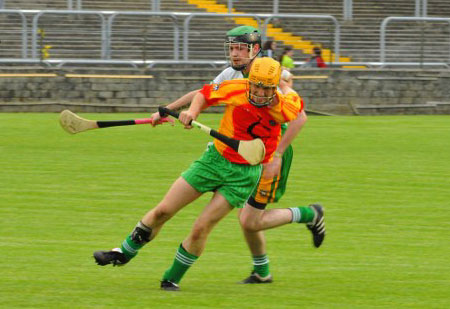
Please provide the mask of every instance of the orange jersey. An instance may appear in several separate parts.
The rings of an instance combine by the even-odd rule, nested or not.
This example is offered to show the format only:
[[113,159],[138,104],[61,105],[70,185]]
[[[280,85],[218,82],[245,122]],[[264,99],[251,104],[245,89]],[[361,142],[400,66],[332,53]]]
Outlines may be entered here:
[[[284,95],[277,91],[278,104],[270,107],[256,107],[250,103],[247,96],[248,86],[248,79],[236,79],[223,82],[220,84],[213,84],[205,85],[200,92],[205,98],[207,107],[220,104],[225,104],[225,111],[220,124],[219,132],[229,137],[239,140],[251,140],[257,138],[261,138],[265,145],[266,153],[263,163],[269,162],[281,138],[281,124],[292,121],[296,118],[303,108],[303,103],[300,97],[294,93]],[[248,164],[248,162],[234,150],[215,138],[214,143],[219,153],[233,163],[242,164]]]

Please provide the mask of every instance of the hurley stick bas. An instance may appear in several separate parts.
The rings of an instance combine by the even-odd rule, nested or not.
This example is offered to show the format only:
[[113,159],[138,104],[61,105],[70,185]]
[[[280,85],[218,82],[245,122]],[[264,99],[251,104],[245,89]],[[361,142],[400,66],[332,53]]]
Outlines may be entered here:
[[[91,120],[85,119],[68,110],[63,110],[60,115],[60,123],[63,129],[69,133],[74,134],[94,129],[111,127],[118,126],[122,126],[142,124],[148,124],[152,122],[152,118],[148,118],[127,120],[121,120],[101,121]],[[164,122],[172,122],[169,118],[163,118],[159,121]]]
[[[257,139],[247,141],[234,139],[226,136],[196,121],[192,120],[190,124],[200,129],[204,132],[213,137],[219,140],[230,147],[242,156],[248,163],[252,165],[256,165],[262,162],[264,158],[265,154],[265,148],[264,144],[261,139],[257,138]],[[178,119],[179,113],[161,106],[158,109],[161,117],[168,115]]]

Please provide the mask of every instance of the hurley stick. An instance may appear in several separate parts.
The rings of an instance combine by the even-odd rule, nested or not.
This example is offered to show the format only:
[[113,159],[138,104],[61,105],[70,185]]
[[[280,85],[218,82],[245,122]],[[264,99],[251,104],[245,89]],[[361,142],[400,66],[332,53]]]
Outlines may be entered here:
[[[123,126],[141,124],[148,124],[152,122],[152,118],[148,118],[127,120],[98,121],[85,119],[68,110],[63,110],[60,115],[60,123],[63,129],[69,133],[74,134],[94,129],[111,127],[118,126]],[[168,118],[163,118],[159,121],[164,122],[174,122]]]
[[[200,129],[204,132],[213,137],[219,140],[230,147],[241,155],[248,163],[252,165],[256,165],[262,162],[264,158],[265,154],[265,148],[264,144],[261,139],[257,138],[257,139],[245,141],[246,140],[239,140],[228,137],[196,121],[192,120],[190,124]],[[162,117],[169,115],[178,119],[179,113],[161,106],[158,109],[161,116]]]

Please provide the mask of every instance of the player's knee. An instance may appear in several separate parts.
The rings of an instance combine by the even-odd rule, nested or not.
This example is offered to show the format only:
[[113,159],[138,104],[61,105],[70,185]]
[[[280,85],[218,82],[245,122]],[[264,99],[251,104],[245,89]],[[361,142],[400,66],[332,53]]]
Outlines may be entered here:
[[200,241],[204,239],[208,236],[210,229],[208,225],[204,223],[196,223],[193,228],[191,232],[190,237],[192,242],[196,242]]
[[154,219],[157,224],[158,225],[165,222],[170,219],[173,215],[173,213],[163,204],[159,204],[153,211],[153,213]]
[[241,218],[241,226],[245,231],[250,232],[258,232],[260,229],[259,225],[256,221],[252,220],[242,220]]
[[240,217],[240,224],[243,230],[249,232],[255,232],[259,231],[259,226],[258,221],[253,218],[250,216],[244,213],[242,213]]
[[264,211],[267,204],[256,202],[252,196],[248,201],[247,204],[242,211],[239,217],[240,224],[243,229],[248,232],[258,232],[263,228],[261,223]]

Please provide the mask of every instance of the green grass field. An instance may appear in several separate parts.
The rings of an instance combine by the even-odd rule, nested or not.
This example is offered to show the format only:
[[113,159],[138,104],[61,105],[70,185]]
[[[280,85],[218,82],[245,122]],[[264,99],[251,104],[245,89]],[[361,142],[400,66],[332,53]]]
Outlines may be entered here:
[[[294,143],[295,155],[287,191],[281,202],[270,207],[289,207],[321,201],[326,208],[327,237],[321,249],[313,248],[309,234],[304,225],[293,224],[267,231],[268,253],[275,282],[270,285],[243,286],[235,283],[248,275],[251,269],[251,261],[234,212],[219,224],[211,235],[205,252],[181,282],[182,291],[178,293],[159,291],[159,279],[172,262],[177,247],[184,238],[210,196],[206,195],[182,211],[168,223],[158,237],[141,251],[138,257],[125,267],[99,267],[93,262],[92,251],[117,247],[145,212],[160,200],[170,185],[189,164],[201,154],[210,138],[198,130],[184,130],[181,125],[156,127],[142,126],[103,129],[70,136],[59,127],[57,114],[0,114],[0,218],[1,264],[0,307],[81,308],[425,308],[450,308],[450,116],[310,117],[307,125]],[[86,118],[117,119],[143,117],[135,114],[83,114]],[[202,115],[199,120],[213,127],[218,127],[219,115]]]

